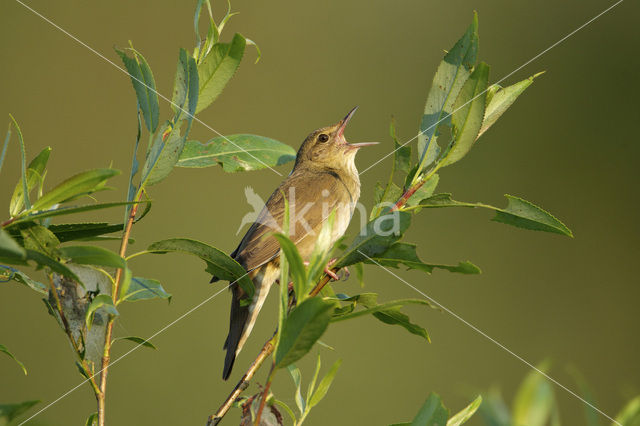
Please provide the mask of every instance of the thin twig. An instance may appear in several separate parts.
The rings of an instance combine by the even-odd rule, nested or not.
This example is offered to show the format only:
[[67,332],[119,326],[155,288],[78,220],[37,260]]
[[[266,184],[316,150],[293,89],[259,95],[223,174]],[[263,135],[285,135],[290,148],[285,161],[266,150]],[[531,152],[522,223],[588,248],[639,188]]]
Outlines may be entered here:
[[256,417],[254,422],[254,426],[260,426],[260,421],[267,397],[273,378],[275,366],[275,362],[272,362],[271,368],[269,372],[267,382],[263,391],[258,411],[257,410]]
[[[98,401],[98,426],[105,426],[105,398],[107,378],[110,359],[110,355],[112,340],[112,332],[116,316],[110,315],[107,324],[105,335],[105,342],[102,360],[102,365],[100,379],[100,397]],[[131,231],[135,218],[139,204],[137,203],[132,205],[122,238],[119,254],[123,258],[125,257]],[[123,271],[120,267],[116,272],[112,295],[114,302],[118,300],[118,295],[122,277]],[[136,201],[140,201],[142,194],[141,190]]]

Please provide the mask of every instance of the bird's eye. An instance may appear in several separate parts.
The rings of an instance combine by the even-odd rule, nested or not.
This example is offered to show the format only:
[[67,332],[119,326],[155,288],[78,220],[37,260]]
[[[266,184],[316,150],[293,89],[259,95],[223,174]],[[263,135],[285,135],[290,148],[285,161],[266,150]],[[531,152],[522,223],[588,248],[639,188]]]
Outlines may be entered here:
[[318,140],[321,142],[327,142],[329,140],[329,136],[326,134],[321,134],[318,136]]

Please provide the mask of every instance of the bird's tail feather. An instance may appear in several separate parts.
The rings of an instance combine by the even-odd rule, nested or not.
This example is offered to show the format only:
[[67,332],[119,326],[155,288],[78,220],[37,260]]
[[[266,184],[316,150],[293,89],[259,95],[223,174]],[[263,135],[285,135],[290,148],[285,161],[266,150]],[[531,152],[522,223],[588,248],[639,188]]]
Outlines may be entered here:
[[241,306],[240,301],[244,292],[241,289],[236,283],[231,287],[233,292],[230,319],[230,327],[229,332],[223,348],[227,350],[223,372],[223,379],[227,380],[230,375],[237,354],[239,353],[251,332],[253,327],[271,286],[277,277],[279,270],[268,264],[258,269],[253,279],[255,287],[255,292],[253,300],[249,306]]

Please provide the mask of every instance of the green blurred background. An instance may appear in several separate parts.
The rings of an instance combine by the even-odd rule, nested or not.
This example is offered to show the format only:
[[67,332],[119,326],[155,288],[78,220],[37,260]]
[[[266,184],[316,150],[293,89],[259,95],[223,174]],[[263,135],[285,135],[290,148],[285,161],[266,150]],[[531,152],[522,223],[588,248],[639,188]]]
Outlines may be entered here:
[[[417,243],[423,260],[446,263],[469,259],[484,269],[480,276],[398,271],[402,277],[527,360],[536,364],[548,356],[554,363],[550,374],[572,389],[577,387],[565,367],[575,365],[593,386],[600,409],[613,416],[628,398],[640,392],[637,256],[639,251],[638,146],[640,41],[637,34],[638,2],[626,1],[505,81],[510,84],[541,70],[547,70],[488,133],[463,161],[441,173],[440,191],[452,191],[457,199],[505,206],[504,193],[522,196],[552,212],[572,229],[576,239],[522,230],[490,222],[490,212],[470,210],[431,210],[416,217],[407,240]],[[383,144],[360,153],[356,163],[361,171],[392,149],[387,125],[394,114],[402,141],[415,135],[429,84],[444,51],[459,39],[477,9],[480,21],[480,58],[493,66],[490,81],[496,81],[612,4],[604,1],[473,2],[463,1],[233,1],[233,9],[239,12],[222,35],[228,39],[235,30],[256,41],[264,54],[257,65],[251,48],[238,73],[217,101],[198,117],[223,134],[247,132],[272,137],[296,147],[311,130],[337,121],[354,105],[361,106],[346,132],[351,141],[379,140]],[[128,171],[136,129],[134,93],[127,76],[14,1],[0,3],[0,79],[2,91],[0,118],[12,112],[24,130],[29,158],[45,146],[52,145],[47,187],[80,170],[111,165]],[[368,317],[336,325],[322,339],[337,350],[322,351],[326,367],[340,357],[344,363],[327,398],[312,412],[307,424],[384,424],[411,419],[430,391],[440,392],[447,406],[458,411],[478,392],[499,385],[508,402],[530,368],[449,314],[417,308],[410,310],[413,319],[429,329],[432,344]],[[229,296],[224,292],[154,339],[158,351],[140,349],[113,366],[109,375],[108,418],[110,425],[198,425],[216,409],[273,329],[277,313],[272,296],[238,361],[230,383],[222,382],[223,342],[227,331]],[[193,48],[193,1],[73,1],[58,2],[28,1],[30,5],[119,65],[112,47],[132,41],[151,63],[160,93],[170,95],[179,47]],[[219,167],[201,170],[179,169],[150,192],[155,201],[152,213],[134,229],[133,253],[153,241],[176,236],[194,237],[231,252],[241,235],[235,233],[243,215],[251,210],[242,191],[247,185],[266,198],[282,178],[269,170],[227,175]],[[6,358],[0,358],[0,403],[41,398],[40,408],[80,382],[67,341],[34,292],[13,282],[0,287],[0,338],[30,369],[27,378]],[[221,284],[209,285],[201,262],[188,256],[139,257],[132,265],[137,275],[158,278],[173,296],[172,303],[142,302],[122,307],[116,335],[149,336],[218,290]],[[95,408],[90,389],[83,387],[53,406],[29,424],[80,425]],[[388,273],[367,265],[365,290],[379,292],[381,301],[419,295]],[[19,152],[12,142],[0,180],[0,199],[7,205],[19,173]],[[556,386],[564,425],[584,424],[583,404]],[[364,204],[371,206],[375,181],[385,180],[391,163],[387,160],[361,176]],[[273,387],[282,399],[292,402],[291,380],[282,373]],[[122,200],[127,182],[122,175],[113,182],[119,191],[99,194],[101,200]],[[204,141],[215,136],[203,126],[195,123],[191,137]],[[351,294],[358,289],[353,281],[335,286]],[[303,380],[313,374],[311,362],[302,362]],[[123,342],[113,349],[116,358],[130,348]],[[213,10],[219,18],[227,5],[217,1]],[[121,220],[122,212],[107,212],[109,220]],[[236,410],[225,423],[238,423]],[[168,115],[168,103],[161,101],[161,111]],[[291,163],[277,169],[288,174]]]

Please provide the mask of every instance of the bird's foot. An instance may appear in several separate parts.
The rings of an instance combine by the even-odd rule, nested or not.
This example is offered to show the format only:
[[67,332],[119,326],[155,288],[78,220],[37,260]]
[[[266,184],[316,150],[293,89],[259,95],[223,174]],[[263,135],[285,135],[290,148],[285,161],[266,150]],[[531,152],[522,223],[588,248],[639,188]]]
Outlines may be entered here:
[[337,260],[337,258],[332,258],[327,264],[324,270],[324,273],[329,276],[332,280],[333,281],[339,281],[341,278],[345,280],[349,278],[350,274],[350,273],[347,267],[343,267],[340,271],[340,276],[333,271],[331,267]]

